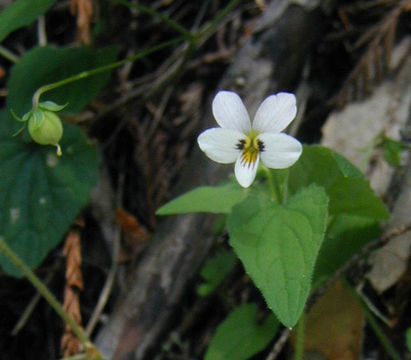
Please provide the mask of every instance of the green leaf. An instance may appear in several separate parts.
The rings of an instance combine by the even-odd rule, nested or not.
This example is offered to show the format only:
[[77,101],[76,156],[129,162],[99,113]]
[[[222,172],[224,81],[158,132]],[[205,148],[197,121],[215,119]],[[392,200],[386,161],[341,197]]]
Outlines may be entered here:
[[[34,48],[25,54],[16,65],[12,68],[7,86],[9,93],[7,100],[7,106],[21,116],[32,108],[32,96],[37,89],[44,85],[56,82],[85,71],[105,65],[114,61],[118,50],[113,47],[95,50],[88,47],[70,48],[56,48],[52,46]],[[41,101],[49,100],[59,104],[68,104],[63,113],[75,114],[81,111],[100,91],[109,78],[111,72],[107,72],[82,79],[45,93],[41,97]]]
[[224,251],[218,253],[205,264],[202,269],[200,273],[201,277],[204,279],[205,283],[199,285],[197,289],[198,294],[203,297],[207,296],[213,292],[224,279],[232,269],[235,263],[236,258],[235,254],[231,251]]
[[375,219],[386,220],[389,218],[389,214],[383,202],[375,194],[371,188],[368,181],[357,168],[340,155],[337,154],[330,149],[318,146],[304,146],[302,155],[298,162],[289,170],[289,189],[291,193],[295,193],[301,189],[311,184],[315,184],[324,187],[330,200],[330,214],[334,215],[345,214],[349,214],[367,217],[371,217]]
[[330,149],[318,146],[304,146],[303,153],[299,160],[289,171],[289,189],[292,194],[312,183],[323,186],[329,198],[329,211],[331,219],[317,262],[314,278],[315,285],[319,284],[330,276],[365,245],[379,234],[380,230],[379,222],[389,218],[389,214],[385,205],[375,194],[371,188],[368,181],[360,171],[342,156],[334,152]]
[[310,291],[311,281],[315,263],[323,239],[327,221],[327,215],[328,199],[323,188],[316,186],[311,186],[302,190],[289,199],[286,205],[276,204],[267,197],[259,196],[249,197],[241,203],[235,206],[228,218],[228,226],[230,237],[230,243],[243,264],[246,270],[262,293],[268,305],[274,312],[282,323],[288,327],[294,326],[301,314]]
[[359,216],[342,214],[334,218],[328,226],[323,244],[316,264],[313,281],[313,286],[319,285],[330,277],[355,254],[360,251],[363,246],[367,244],[370,240],[375,239],[381,231],[378,220],[370,218]]
[[403,142],[394,140],[386,137],[384,137],[382,147],[383,145],[383,154],[384,158],[388,164],[394,167],[399,167],[401,164],[401,153],[408,148],[407,144]]
[[31,112],[25,114],[23,118],[19,117],[13,110],[14,109],[10,109],[10,114],[13,118],[15,120],[20,122],[24,122],[28,121],[29,117]]
[[211,186],[205,186],[197,188],[186,193],[164,205],[155,213],[158,215],[163,215],[182,214],[195,212],[222,213],[229,213],[234,205],[242,201],[245,197],[247,193],[247,189],[244,189],[237,184],[232,183],[222,185],[213,187]]
[[302,155],[295,165],[289,169],[289,190],[293,193],[295,193],[301,189],[312,184],[316,184],[324,187],[327,192],[339,178],[352,177],[347,174],[353,173],[357,173],[356,168],[347,161],[342,161],[342,156],[336,157],[337,154],[330,149],[319,146],[310,146],[304,145]]
[[65,108],[67,107],[68,103],[67,103],[63,105],[59,105],[51,101],[44,101],[46,102],[41,102],[38,104],[38,108],[51,111],[54,112],[59,112]]
[[328,189],[327,193],[330,199],[330,206],[329,208],[330,214],[350,214],[365,217],[369,217],[378,220],[389,220],[389,214],[385,205],[378,196],[377,197],[371,188],[367,179],[355,177],[357,178],[340,178]]
[[56,0],[38,0],[34,1],[20,0],[16,0],[0,13],[0,42],[2,42],[9,34],[18,29],[24,26],[30,25],[33,22],[38,18],[38,16],[44,13],[54,4]]
[[325,147],[319,147],[318,145],[318,148],[328,150],[335,160],[339,169],[343,175],[343,176],[348,177],[364,177],[364,176],[360,170],[356,167],[349,161],[341,155],[329,149],[323,148]]
[[[7,110],[1,110],[0,115],[0,165],[2,170],[0,174],[0,233],[9,245],[22,259],[29,267],[37,267],[45,257],[61,240],[64,234],[75,219],[82,207],[87,204],[90,191],[97,181],[98,161],[95,148],[88,143],[79,128],[68,125],[64,125],[64,133],[61,143],[63,154],[61,158],[57,158],[55,147],[38,145],[21,137],[12,137],[12,133],[19,124],[12,119]],[[14,276],[21,276],[20,271],[3,256],[0,256],[0,263],[4,271]]]
[[206,360],[245,360],[250,358],[264,349],[274,337],[278,329],[279,324],[271,313],[262,325],[258,321],[257,304],[245,304],[234,309],[218,327],[210,343],[204,358]]
[[32,122],[33,124],[33,128],[35,129],[39,127],[40,127],[44,120],[44,114],[41,110],[37,109],[37,110],[30,112],[33,119],[31,121],[29,116],[29,123]]

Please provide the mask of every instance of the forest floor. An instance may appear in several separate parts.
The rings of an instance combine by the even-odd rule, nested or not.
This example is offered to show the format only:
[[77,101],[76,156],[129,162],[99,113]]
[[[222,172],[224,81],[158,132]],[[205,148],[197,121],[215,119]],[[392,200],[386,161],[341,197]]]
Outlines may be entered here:
[[[202,118],[210,111],[211,101],[227,71],[259,24],[260,19],[272,1],[241,1],[224,13],[229,1],[210,0],[206,1],[159,0],[138,2],[152,11],[166,15],[191,32],[203,29],[210,30],[191,48],[188,44],[172,46],[114,70],[108,83],[100,94],[82,113],[64,121],[79,125],[98,147],[102,162],[100,180],[107,184],[107,196],[113,209],[111,216],[122,233],[118,257],[112,260],[113,240],[106,238],[103,221],[89,204],[79,215],[79,223],[71,230],[81,234],[81,269],[84,287],[75,291],[79,304],[72,314],[81,313],[81,323],[85,329],[99,300],[113,261],[118,263],[115,280],[106,296],[108,301],[93,332],[93,339],[109,320],[120,294],[125,294],[130,286],[131,274],[150,246],[152,237],[161,221],[154,212],[175,194],[175,188],[193,150],[197,145],[196,139],[203,125]],[[301,71],[282,91],[296,92],[303,81],[309,83],[310,93],[304,95],[305,108],[295,135],[302,142],[310,144],[322,141],[324,124],[332,113],[352,103],[367,100],[385,80],[395,78],[399,71],[384,64],[390,62],[395,48],[410,36],[410,1],[357,0],[327,4],[328,9],[322,9],[322,30],[311,46],[306,59],[294,59],[290,53],[290,61],[302,61]],[[369,279],[370,264],[363,259],[354,262],[344,276],[345,281],[335,281],[324,297],[315,298],[306,340],[311,348],[305,359],[368,359],[411,358],[405,339],[405,332],[411,325],[411,285],[409,248],[405,248],[402,261],[404,269],[387,288],[377,289]],[[47,43],[62,47],[91,43],[93,47],[118,46],[118,60],[174,38],[179,32],[160,18],[119,1],[94,1],[92,13],[85,10],[86,0],[71,1],[80,4],[75,14],[70,11],[70,1],[57,1],[44,16]],[[199,296],[197,289],[202,280],[200,274],[192,281],[178,307],[179,312],[164,331],[159,346],[146,358],[158,360],[202,359],[218,325],[227,315],[232,305],[252,301],[264,309],[264,300],[237,261],[216,292],[206,297]],[[25,279],[16,279],[0,272],[0,360],[58,359],[62,357],[61,344],[64,328],[61,320]],[[47,258],[35,272],[63,303],[66,284],[67,238]],[[39,23],[15,31],[1,44],[19,57],[38,44]],[[271,359],[274,351],[279,359],[291,359],[296,336],[283,329],[263,351],[251,358],[255,360]],[[12,64],[0,56],[0,106],[4,106],[7,95],[7,81]],[[210,254],[229,248],[225,231],[215,240]],[[361,288],[362,300],[356,299],[347,288]],[[401,141],[410,142],[410,134],[403,131]],[[15,328],[26,310],[30,314]],[[0,10],[10,2],[0,0]],[[388,194],[384,201],[394,201]],[[403,167],[397,173],[403,175]]]

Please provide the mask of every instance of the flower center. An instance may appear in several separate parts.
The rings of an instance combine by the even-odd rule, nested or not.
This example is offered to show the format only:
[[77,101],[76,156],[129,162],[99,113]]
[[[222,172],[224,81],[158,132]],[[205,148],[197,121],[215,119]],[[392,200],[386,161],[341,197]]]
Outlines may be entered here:
[[257,138],[258,133],[254,131],[249,132],[246,139],[242,139],[238,142],[236,146],[239,151],[240,149],[242,153],[241,156],[241,160],[244,165],[252,166],[257,160],[258,154],[264,150],[264,143]]

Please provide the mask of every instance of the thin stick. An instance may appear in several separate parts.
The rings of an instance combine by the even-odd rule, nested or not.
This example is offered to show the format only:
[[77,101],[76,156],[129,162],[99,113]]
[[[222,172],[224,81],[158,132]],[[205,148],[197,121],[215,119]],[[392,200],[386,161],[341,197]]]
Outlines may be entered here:
[[9,50],[0,44],[0,56],[1,56],[13,63],[17,63],[19,61],[19,57]]
[[[25,310],[16,324],[11,332],[11,336],[16,336],[25,325],[27,321],[31,315],[41,297],[41,293],[37,292],[27,306]],[[43,283],[47,286],[55,275],[55,270],[56,266],[53,266],[54,269],[50,272],[48,274]]]
[[38,33],[38,37],[39,45],[42,46],[46,46],[47,44],[47,38],[45,22],[45,18],[44,14],[43,14],[39,16],[37,26]]
[[386,351],[393,360],[401,360],[401,357],[392,344],[389,339],[385,334],[383,330],[378,323],[368,308],[366,304],[357,292],[346,282],[345,283],[346,287],[348,288],[353,296],[361,307],[364,315],[369,325],[370,325],[378,339],[385,349]]
[[112,289],[117,271],[118,265],[118,256],[120,249],[120,235],[121,233],[119,228],[117,228],[114,238],[113,251],[113,255],[112,264],[110,269],[106,280],[98,300],[97,304],[94,309],[86,328],[86,335],[90,337],[98,322],[110,295]]
[[193,40],[193,35],[186,29],[177,22],[169,17],[168,16],[137,3],[131,3],[124,0],[111,0],[114,2],[128,7],[132,7],[142,12],[157,18],[166,23],[180,33],[186,38],[189,40]]
[[[94,309],[86,328],[86,335],[90,337],[92,333],[99,320],[101,315],[108,300],[112,289],[117,271],[118,265],[118,261],[120,250],[121,231],[119,227],[117,227],[114,237],[113,242],[113,247],[112,262],[110,270],[102,290],[100,294],[99,299],[95,308]],[[118,191],[116,197],[116,203],[118,207],[122,202],[122,196],[124,188],[124,181],[125,177],[124,173],[121,173],[118,178]]]
[[279,338],[274,345],[271,351],[267,357],[266,360],[275,360],[279,354],[281,352],[291,333],[291,330],[287,328],[284,328]]
[[210,36],[211,36],[217,25],[237,4],[239,0],[231,0],[227,6],[218,14],[210,24],[203,29],[200,33],[196,35],[198,39],[199,38],[204,41]]

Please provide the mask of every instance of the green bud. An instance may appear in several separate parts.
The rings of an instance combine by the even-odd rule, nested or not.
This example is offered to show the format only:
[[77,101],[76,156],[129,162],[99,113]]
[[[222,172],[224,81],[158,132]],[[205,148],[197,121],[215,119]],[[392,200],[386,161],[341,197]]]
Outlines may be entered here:
[[57,155],[61,156],[61,149],[58,143],[62,137],[63,133],[63,128],[62,123],[59,117],[55,112],[44,109],[40,107],[36,110],[31,112],[28,121],[28,129],[31,136],[36,143],[43,145],[52,145],[57,146]]

